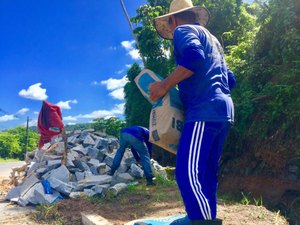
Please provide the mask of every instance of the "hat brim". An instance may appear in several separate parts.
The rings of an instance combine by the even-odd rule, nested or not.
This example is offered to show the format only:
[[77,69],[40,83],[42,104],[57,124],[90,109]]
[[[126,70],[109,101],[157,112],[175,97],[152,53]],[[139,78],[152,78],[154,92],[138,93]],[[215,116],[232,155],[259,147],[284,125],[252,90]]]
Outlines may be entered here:
[[194,7],[187,8],[161,16],[155,18],[154,20],[154,24],[156,29],[158,33],[162,38],[172,40],[173,38],[173,32],[170,27],[169,22],[169,18],[170,16],[181,12],[191,10],[189,11],[194,11],[196,15],[196,22],[200,23],[202,26],[206,26],[208,22],[210,17],[210,13],[209,12],[205,7],[197,6],[192,6]]

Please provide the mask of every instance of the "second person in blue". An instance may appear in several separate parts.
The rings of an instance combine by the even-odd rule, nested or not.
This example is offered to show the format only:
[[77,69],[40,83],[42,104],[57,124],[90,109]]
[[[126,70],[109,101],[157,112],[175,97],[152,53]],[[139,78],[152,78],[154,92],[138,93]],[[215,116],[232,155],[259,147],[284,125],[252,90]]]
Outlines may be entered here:
[[149,141],[149,129],[139,126],[131,126],[126,128],[125,128],[120,131],[120,145],[118,149],[114,158],[113,163],[111,170],[108,174],[113,175],[120,165],[122,159],[124,155],[125,151],[127,147],[131,147],[131,150],[135,158],[142,166],[147,182],[147,186],[151,186],[155,185],[153,172],[152,172],[150,159],[152,154],[152,145]]

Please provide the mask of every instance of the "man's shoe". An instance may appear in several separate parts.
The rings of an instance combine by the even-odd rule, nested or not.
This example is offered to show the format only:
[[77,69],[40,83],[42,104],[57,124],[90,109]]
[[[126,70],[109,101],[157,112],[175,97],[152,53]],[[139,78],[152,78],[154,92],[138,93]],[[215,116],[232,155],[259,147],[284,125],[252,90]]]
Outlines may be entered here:
[[191,225],[191,220],[187,217],[189,216],[185,216],[185,217],[177,219],[170,223],[170,225]]
[[107,175],[113,176],[115,172],[114,168],[113,170],[112,168],[111,170],[107,172]]
[[149,186],[155,186],[156,184],[154,181],[156,180],[154,176],[153,178],[149,179],[147,179],[147,181],[146,185]]
[[191,220],[191,225],[222,225],[222,220],[220,219],[216,219],[212,220]]

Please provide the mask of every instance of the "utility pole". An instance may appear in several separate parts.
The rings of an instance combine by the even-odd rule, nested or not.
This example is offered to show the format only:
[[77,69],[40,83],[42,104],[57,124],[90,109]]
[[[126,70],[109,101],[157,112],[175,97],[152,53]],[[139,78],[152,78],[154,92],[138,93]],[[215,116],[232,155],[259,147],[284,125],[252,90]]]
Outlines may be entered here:
[[26,142],[25,157],[25,162],[26,160],[28,149],[28,136],[29,122],[29,116],[27,116],[27,120],[26,131]]
[[[131,31],[135,41],[138,49],[140,50],[139,43],[134,33],[132,24],[131,23],[130,19],[124,4],[122,0],[120,0],[122,7],[127,19]],[[140,51],[140,53],[143,63],[144,67],[146,67],[146,62],[144,57],[141,53]]]

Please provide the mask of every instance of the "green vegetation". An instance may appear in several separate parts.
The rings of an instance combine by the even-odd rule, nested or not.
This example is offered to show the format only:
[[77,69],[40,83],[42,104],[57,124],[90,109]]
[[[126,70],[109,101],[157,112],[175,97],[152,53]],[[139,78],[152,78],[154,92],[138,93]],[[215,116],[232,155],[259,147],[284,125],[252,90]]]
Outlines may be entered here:
[[[105,205],[109,203],[113,203],[122,202],[123,205],[129,204],[133,204],[132,198],[137,198],[141,200],[146,198],[152,202],[158,202],[167,201],[170,197],[178,199],[178,202],[181,202],[181,198],[177,186],[176,181],[168,180],[160,176],[156,176],[156,181],[157,185],[153,188],[149,188],[145,185],[144,181],[137,185],[129,185],[127,189],[123,192],[116,196],[111,195],[106,193],[105,197],[87,197],[88,200],[101,205]],[[135,204],[141,204],[141,201],[136,201]],[[172,190],[171,193],[167,193],[168,190]]]
[[[271,0],[267,1],[257,0],[250,4],[246,3],[241,0],[227,0],[205,1],[194,0],[194,5],[200,4],[208,8],[211,13],[211,19],[207,28],[218,38],[223,45],[228,63],[237,77],[237,86],[232,92],[236,112],[235,123],[232,129],[224,150],[225,162],[235,161],[239,158],[250,157],[254,160],[248,160],[250,170],[254,172],[258,163],[262,162],[265,166],[256,173],[278,172],[283,172],[281,163],[300,165],[299,150],[300,136],[300,126],[296,119],[300,117],[300,25],[300,6],[298,0]],[[146,4],[141,6],[137,11],[137,15],[130,20],[137,25],[135,32],[139,41],[140,51],[146,58],[146,63],[145,67],[150,69],[164,77],[168,75],[175,67],[171,41],[160,38],[153,25],[153,19],[168,12],[169,0],[148,0]],[[148,125],[150,107],[149,109],[147,100],[143,99],[133,81],[141,69],[135,63],[128,72],[129,81],[125,87],[126,105],[125,113],[128,124]],[[263,155],[266,149],[271,154],[284,160],[276,164],[275,160]],[[170,162],[169,157],[161,157],[166,159],[163,163]],[[160,155],[169,153],[161,151]],[[232,173],[237,172],[233,168]]]
[[141,69],[138,64],[135,63],[129,70],[127,74],[127,77],[129,81],[125,86],[124,89],[126,103],[125,104],[125,115],[126,121],[129,126],[134,125],[138,125],[146,127],[148,127],[149,123],[149,117],[151,109],[151,105],[143,96],[134,82],[134,78],[141,72]]
[[50,205],[40,205],[36,206],[37,213],[36,211],[36,213],[32,215],[33,219],[37,221],[47,221],[47,224],[60,225],[61,225],[65,224],[59,212],[59,205],[57,204],[52,204]]
[[[297,118],[300,118],[300,79],[299,75],[300,69],[300,49],[299,2],[291,0],[285,1],[275,0],[271,0],[267,2],[257,1],[248,7],[256,18],[252,32],[253,33],[240,38],[240,42],[234,46],[230,46],[230,51],[228,57],[230,66],[234,68],[236,73],[238,86],[233,92],[233,96],[236,108],[236,122],[232,130],[225,152],[231,152],[231,156],[235,157],[248,157],[250,154],[254,161],[263,162],[266,167],[262,169],[277,173],[284,172],[281,169],[284,164],[293,164],[300,165],[299,158],[296,160],[300,150],[298,147],[300,142],[300,138],[299,134],[300,128]],[[277,156],[283,160],[276,162]],[[268,157],[264,154],[272,155],[274,158]]]
[[66,125],[65,127],[66,131],[72,131],[81,130],[92,129],[92,124],[90,123],[80,123],[78,124]]
[[3,159],[5,158],[0,158],[0,163],[5,163],[12,162],[16,162],[20,160],[17,159],[11,159],[7,158]]
[[92,124],[92,128],[96,130],[96,131],[100,131],[104,132],[109,135],[116,136],[114,137],[119,137],[120,130],[126,126],[126,122],[116,117],[112,117],[108,119],[103,118],[99,118],[95,119],[94,120]]
[[26,147],[26,128],[24,127],[19,127],[5,131],[0,132],[0,158],[5,158],[3,159],[9,158],[20,159],[24,159],[26,151],[26,150],[30,152],[31,151],[35,149],[36,149],[39,137],[39,134],[36,133],[31,131],[28,132],[28,141],[27,150]]
[[246,195],[242,192],[241,191],[242,196],[243,196],[241,200],[241,203],[244,205],[249,205],[251,201],[249,199],[248,195]]

